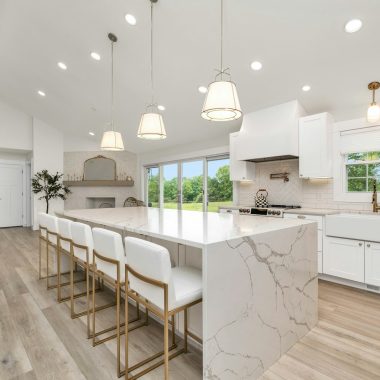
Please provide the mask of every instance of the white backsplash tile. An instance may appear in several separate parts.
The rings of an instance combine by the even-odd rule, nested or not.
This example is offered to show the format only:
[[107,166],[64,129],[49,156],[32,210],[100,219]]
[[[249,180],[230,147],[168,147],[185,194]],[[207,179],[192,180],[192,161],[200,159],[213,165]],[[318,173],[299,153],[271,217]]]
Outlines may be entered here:
[[[307,180],[299,178],[298,160],[290,160],[288,161],[283,161],[260,163],[256,164],[256,179],[252,182],[240,182],[237,187],[238,191],[238,203],[241,205],[254,205],[254,200],[256,192],[260,189],[265,189],[269,192],[268,199],[270,204],[285,204],[300,205],[305,208],[319,208],[344,210],[367,211],[371,211],[371,203],[356,203],[338,202],[334,201],[333,184],[333,180]],[[271,180],[269,174],[287,172],[289,173],[289,182],[285,182],[280,179]]]

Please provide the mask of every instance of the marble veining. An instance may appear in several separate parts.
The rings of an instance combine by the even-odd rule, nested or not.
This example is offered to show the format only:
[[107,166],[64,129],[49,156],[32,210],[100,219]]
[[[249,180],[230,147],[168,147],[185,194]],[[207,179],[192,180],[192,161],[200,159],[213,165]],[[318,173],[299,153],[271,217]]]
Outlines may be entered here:
[[[316,255],[312,255],[312,249],[316,250],[316,227],[304,225],[275,233],[270,232],[259,236],[250,236],[216,245],[207,251],[207,266],[218,266],[218,278],[225,277],[225,281],[216,282],[215,276],[207,276],[207,296],[209,300],[207,307],[207,321],[204,375],[205,379],[256,379],[273,364],[295,343],[317,323],[317,266]],[[225,304],[223,311],[214,312],[214,303]]]

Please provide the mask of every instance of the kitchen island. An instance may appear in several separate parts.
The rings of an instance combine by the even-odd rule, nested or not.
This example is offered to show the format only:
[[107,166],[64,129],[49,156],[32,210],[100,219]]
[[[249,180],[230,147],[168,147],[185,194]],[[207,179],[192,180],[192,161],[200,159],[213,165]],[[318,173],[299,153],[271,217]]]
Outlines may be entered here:
[[308,221],[266,217],[158,209],[140,207],[130,208],[72,210],[64,212],[66,217],[119,231],[124,235],[138,235],[168,246],[175,265],[200,263],[203,275],[203,306],[194,314],[190,314],[190,325],[196,333],[203,335],[203,379],[256,379],[273,364],[295,343],[317,323],[317,223]]

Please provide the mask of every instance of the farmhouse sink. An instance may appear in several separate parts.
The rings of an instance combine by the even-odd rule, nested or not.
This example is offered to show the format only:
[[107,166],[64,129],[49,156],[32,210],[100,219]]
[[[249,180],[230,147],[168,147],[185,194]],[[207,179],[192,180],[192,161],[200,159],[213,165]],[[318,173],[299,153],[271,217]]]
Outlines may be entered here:
[[342,214],[326,215],[326,236],[332,236],[353,239],[377,242],[380,242],[380,214],[364,214],[344,213],[340,213]]

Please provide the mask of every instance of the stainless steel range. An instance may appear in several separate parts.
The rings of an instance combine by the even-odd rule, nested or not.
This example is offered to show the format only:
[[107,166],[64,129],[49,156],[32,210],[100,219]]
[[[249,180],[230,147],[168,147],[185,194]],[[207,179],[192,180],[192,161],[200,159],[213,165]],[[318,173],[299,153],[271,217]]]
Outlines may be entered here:
[[301,206],[289,205],[269,205],[269,206],[265,208],[251,207],[245,207],[239,208],[239,214],[244,215],[269,216],[272,217],[282,218],[285,211],[291,209],[301,208]]

